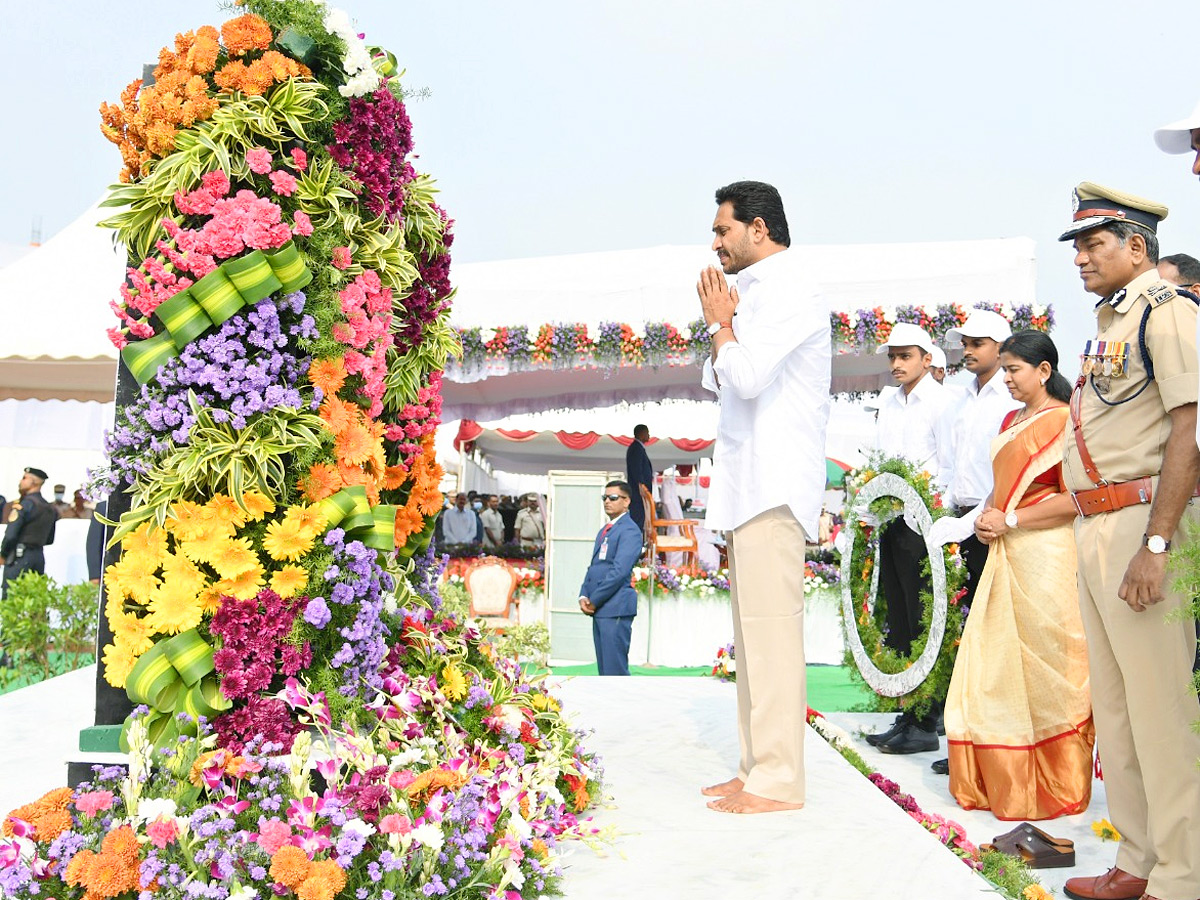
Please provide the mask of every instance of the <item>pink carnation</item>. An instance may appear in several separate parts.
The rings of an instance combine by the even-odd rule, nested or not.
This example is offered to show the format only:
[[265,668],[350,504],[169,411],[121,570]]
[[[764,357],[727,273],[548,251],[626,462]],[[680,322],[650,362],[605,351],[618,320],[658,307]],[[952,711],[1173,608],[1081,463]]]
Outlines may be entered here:
[[312,234],[314,229],[311,221],[308,215],[301,211],[297,211],[294,216],[293,232],[297,235],[302,236],[308,236]]
[[351,265],[351,253],[349,247],[334,247],[332,263],[334,267],[344,270]]
[[253,173],[261,175],[266,174],[271,171],[272,163],[272,156],[268,150],[261,148],[254,148],[246,152],[245,157],[246,161]]
[[152,843],[161,850],[176,840],[180,832],[177,822],[173,817],[165,817],[161,816],[146,826],[146,832]]
[[271,172],[269,178],[276,193],[283,196],[291,196],[297,188],[297,182],[294,176],[287,172],[280,170]]
[[91,817],[95,817],[98,812],[109,809],[112,805],[115,795],[109,791],[93,791],[79,794],[74,801],[77,809]]
[[410,832],[412,828],[411,821],[405,816],[398,814],[389,814],[381,819],[379,825],[379,831],[384,834],[406,834]]
[[256,840],[266,853],[273,855],[282,847],[290,842],[292,835],[290,826],[285,822],[275,819],[270,819],[260,823],[260,830]]
[[293,148],[290,154],[294,165],[296,169],[302,172],[306,170],[307,166],[307,156],[304,150],[297,148]]

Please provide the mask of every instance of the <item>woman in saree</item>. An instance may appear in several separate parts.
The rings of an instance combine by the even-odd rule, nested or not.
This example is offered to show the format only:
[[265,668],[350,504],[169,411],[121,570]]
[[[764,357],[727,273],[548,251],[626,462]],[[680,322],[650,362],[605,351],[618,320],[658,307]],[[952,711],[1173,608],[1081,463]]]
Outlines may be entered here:
[[1022,331],[1003,342],[1000,357],[1006,386],[1023,407],[1009,414],[991,448],[995,486],[975,521],[975,535],[991,548],[958,650],[945,711],[951,793],[963,809],[989,809],[1001,820],[1039,820],[1083,812],[1090,802],[1094,737],[1084,632],[1078,607],[1075,545],[1071,523],[1077,514],[1072,497],[1061,486],[1061,466],[1071,386],[1057,370],[1058,354],[1052,340],[1040,331]]

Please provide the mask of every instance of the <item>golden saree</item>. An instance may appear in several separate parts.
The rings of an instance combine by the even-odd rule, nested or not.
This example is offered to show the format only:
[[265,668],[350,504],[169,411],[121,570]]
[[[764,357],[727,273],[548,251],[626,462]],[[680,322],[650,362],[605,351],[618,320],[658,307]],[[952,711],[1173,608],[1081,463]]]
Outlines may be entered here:
[[[1085,638],[1078,605],[1075,544],[1071,523],[1046,529],[1014,529],[992,543],[960,644],[945,709],[945,727],[949,749],[951,793],[963,809],[990,809],[999,820],[1036,820],[1083,812],[1090,802],[1094,735],[1091,712]],[[994,505],[1006,513],[1036,504],[1059,490],[1047,482],[1062,460],[1067,408],[1047,409],[1004,431],[993,441]]]

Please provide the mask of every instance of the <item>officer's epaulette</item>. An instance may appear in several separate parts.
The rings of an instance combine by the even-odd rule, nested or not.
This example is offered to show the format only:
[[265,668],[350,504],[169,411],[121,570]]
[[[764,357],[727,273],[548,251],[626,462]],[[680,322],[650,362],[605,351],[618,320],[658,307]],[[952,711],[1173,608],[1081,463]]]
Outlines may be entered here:
[[1157,282],[1146,289],[1145,293],[1152,306],[1156,307],[1173,299],[1178,295],[1177,291],[1175,287],[1165,282]]

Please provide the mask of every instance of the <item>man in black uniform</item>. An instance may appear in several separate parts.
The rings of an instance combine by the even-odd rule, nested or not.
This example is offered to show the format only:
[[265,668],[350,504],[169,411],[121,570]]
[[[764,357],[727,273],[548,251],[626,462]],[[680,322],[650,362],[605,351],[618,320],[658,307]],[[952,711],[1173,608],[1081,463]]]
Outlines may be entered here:
[[0,554],[4,561],[2,597],[7,598],[9,583],[28,571],[44,574],[45,566],[43,547],[53,542],[58,515],[54,509],[41,495],[40,491],[48,476],[44,471],[31,467],[25,469],[19,484],[19,498],[10,504],[3,539],[0,543]]

